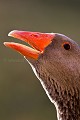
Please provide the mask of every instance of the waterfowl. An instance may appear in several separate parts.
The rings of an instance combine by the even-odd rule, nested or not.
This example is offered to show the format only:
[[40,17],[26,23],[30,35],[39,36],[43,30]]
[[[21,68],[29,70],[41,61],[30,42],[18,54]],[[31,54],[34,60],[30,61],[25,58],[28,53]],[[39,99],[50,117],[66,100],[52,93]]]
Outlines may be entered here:
[[9,36],[13,36],[11,37],[17,38],[26,42],[32,46],[33,47],[28,47],[28,46],[17,43],[11,42],[5,42],[4,45],[13,49],[17,51],[22,54],[31,66],[35,74],[40,81],[46,93],[51,101],[55,106],[57,111],[57,116],[58,120],[80,120],[80,46],[74,41],[68,37],[62,34],[56,33],[44,33],[36,32],[22,31],[14,30],[9,33]]

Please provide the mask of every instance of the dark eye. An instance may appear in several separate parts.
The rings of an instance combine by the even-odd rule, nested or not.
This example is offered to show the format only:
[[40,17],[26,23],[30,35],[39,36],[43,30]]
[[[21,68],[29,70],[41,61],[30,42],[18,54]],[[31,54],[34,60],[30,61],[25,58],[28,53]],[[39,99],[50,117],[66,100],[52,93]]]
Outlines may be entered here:
[[71,47],[69,43],[64,43],[63,46],[65,50],[69,50]]

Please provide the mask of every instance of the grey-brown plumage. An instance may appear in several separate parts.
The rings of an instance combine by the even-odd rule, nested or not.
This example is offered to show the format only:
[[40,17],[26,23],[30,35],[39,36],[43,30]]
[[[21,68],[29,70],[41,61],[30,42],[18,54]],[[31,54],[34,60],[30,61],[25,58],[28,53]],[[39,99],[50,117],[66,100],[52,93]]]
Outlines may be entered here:
[[[74,41],[64,35],[56,33],[47,33],[31,32],[17,31],[13,31],[8,35],[24,40],[22,41],[26,41],[32,45],[36,50],[36,51],[23,45],[14,43],[10,43],[10,42],[4,44],[7,46],[16,50],[25,56],[26,56],[26,58],[30,64],[33,70],[40,81],[47,94],[51,101],[55,106],[56,107],[58,120],[80,120],[80,48],[78,44]],[[40,42],[41,40],[41,44]]]
[[[42,81],[44,85],[46,90],[47,90],[49,95],[52,100],[52,101],[56,102],[57,111],[58,117],[59,120],[80,120],[80,48],[77,43],[72,40],[69,38],[65,36],[60,34],[56,34],[56,35],[51,44],[47,46],[44,52],[39,57],[37,61],[29,60],[34,67],[36,72],[37,72],[38,76]],[[68,49],[65,48],[65,46],[67,44],[71,47]]]

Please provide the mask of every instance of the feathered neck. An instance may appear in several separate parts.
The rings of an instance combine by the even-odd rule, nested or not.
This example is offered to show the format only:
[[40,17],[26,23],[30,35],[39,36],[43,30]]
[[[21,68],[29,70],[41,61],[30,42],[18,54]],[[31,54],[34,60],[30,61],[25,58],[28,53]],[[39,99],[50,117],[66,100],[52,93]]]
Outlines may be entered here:
[[55,106],[57,111],[57,116],[58,120],[80,120],[80,92],[77,88],[76,91],[74,87],[73,86],[73,91],[70,91],[66,89],[62,89],[52,77],[47,74],[49,73],[45,74],[47,72],[42,73],[44,72],[37,71],[41,69],[40,68],[36,69],[30,64],[35,74],[40,81],[46,93],[51,101]]
[[[52,103],[54,103],[55,106],[57,111],[57,116],[58,120],[80,120],[80,92],[77,88],[75,92],[75,88],[73,92],[74,92],[73,96],[71,92],[70,94],[70,91],[66,90],[62,90],[54,80],[48,76],[49,77],[47,78],[46,78],[47,76],[43,76],[39,74],[38,73],[39,77],[37,78],[39,78],[42,84],[42,85],[46,92]],[[43,83],[41,79],[40,78],[43,78],[45,82]],[[45,77],[46,79],[45,81]]]

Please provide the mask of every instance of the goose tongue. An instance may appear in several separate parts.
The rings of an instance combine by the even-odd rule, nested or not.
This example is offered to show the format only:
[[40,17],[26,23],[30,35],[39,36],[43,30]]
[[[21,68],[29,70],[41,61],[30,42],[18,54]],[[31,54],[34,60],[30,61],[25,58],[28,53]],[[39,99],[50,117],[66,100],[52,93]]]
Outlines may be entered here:
[[55,34],[53,33],[45,33],[35,32],[23,31],[13,30],[15,31],[11,31],[8,35],[9,36],[20,39],[21,40],[26,42],[32,46],[33,48],[28,47],[28,46],[17,43],[11,42],[4,42],[4,45],[13,49],[17,51],[23,55],[29,58],[37,59],[39,55],[40,54],[44,51],[45,47],[46,47],[50,44],[52,40],[55,36]]

